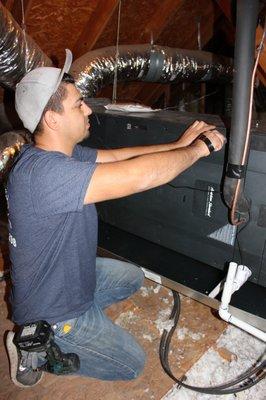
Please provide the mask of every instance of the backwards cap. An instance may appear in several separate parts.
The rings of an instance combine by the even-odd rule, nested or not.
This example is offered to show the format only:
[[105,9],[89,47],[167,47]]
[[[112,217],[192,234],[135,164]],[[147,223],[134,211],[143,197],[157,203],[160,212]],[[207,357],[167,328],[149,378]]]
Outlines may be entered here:
[[45,107],[51,97],[57,90],[62,80],[64,73],[68,72],[72,63],[72,54],[70,50],[66,48],[66,57],[63,69],[51,67],[42,67],[34,69],[25,75],[20,82],[16,85],[15,98],[15,107],[18,114],[23,123],[24,127],[28,129],[30,132],[34,132],[40,120]]

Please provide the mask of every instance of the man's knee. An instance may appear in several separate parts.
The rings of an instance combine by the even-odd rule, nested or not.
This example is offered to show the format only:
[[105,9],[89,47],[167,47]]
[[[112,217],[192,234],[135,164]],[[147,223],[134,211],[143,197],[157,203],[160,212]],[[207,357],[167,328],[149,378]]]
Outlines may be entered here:
[[97,262],[98,267],[102,268],[106,272],[109,267],[109,273],[110,277],[124,285],[129,287],[132,286],[136,292],[142,285],[144,280],[144,274],[141,268],[133,264],[119,260],[107,258],[97,258],[96,262]]
[[80,370],[76,373],[79,375],[91,377],[98,379],[112,381],[122,380],[125,381],[133,380],[139,377],[143,371],[146,359],[146,355],[142,348],[137,343],[134,347],[134,351],[128,353],[124,352],[122,357],[116,357],[114,356],[110,357],[95,351],[89,352],[87,358],[85,354],[79,354],[80,358]]
[[143,272],[141,268],[134,266],[135,268],[135,279],[134,281],[136,290],[137,290],[143,285],[144,279],[145,277]]
[[128,268],[129,273],[130,277],[129,282],[134,286],[135,290],[137,290],[143,285],[144,279],[144,274],[141,268],[135,265],[129,263],[125,263],[125,267]]

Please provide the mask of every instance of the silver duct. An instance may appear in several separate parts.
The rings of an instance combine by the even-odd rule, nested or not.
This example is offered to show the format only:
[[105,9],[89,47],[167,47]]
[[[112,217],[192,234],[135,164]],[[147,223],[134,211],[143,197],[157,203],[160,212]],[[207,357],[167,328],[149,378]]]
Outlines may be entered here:
[[[117,81],[144,81],[166,83],[181,81],[197,81],[222,80],[226,81],[231,80],[233,70],[230,59],[206,52],[190,50],[176,49],[167,47],[157,46],[152,47],[148,44],[140,45],[125,45],[119,46],[119,54],[117,62]],[[79,58],[73,63],[70,71],[74,77],[79,88],[85,97],[93,97],[104,87],[113,83],[116,64],[116,46],[91,51]]]
[[50,59],[46,56],[34,41],[26,34],[24,37],[24,33],[7,9],[0,3],[0,84],[5,87],[10,88],[14,88],[17,82],[21,80],[24,75],[29,71],[37,67],[44,66],[50,66],[52,63]]
[[18,153],[23,144],[30,142],[30,137],[23,129],[18,131],[10,131],[0,135],[0,181],[5,177],[9,170],[12,165],[12,160]]

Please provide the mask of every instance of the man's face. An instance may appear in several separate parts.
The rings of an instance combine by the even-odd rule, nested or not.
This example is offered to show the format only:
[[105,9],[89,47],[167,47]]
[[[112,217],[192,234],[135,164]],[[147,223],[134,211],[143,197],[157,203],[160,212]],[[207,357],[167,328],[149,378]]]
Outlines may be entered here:
[[82,97],[80,93],[74,85],[75,84],[67,84],[66,87],[67,91],[67,95],[62,103],[64,110],[63,114],[60,114],[60,129],[65,136],[75,143],[77,143],[89,136],[89,129],[90,125],[89,123],[88,116],[91,115],[92,111],[84,102]]

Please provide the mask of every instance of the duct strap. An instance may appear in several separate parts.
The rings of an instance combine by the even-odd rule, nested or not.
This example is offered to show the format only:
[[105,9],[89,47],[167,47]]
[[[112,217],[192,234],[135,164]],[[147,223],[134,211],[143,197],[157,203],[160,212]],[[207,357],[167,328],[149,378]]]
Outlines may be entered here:
[[246,170],[246,166],[244,165],[239,165],[228,163],[227,167],[226,176],[230,178],[239,179],[241,179],[245,177]]
[[164,56],[162,52],[152,49],[150,55],[150,60],[149,69],[147,74],[143,80],[143,81],[152,82],[157,82],[161,76],[162,74],[164,63]]

